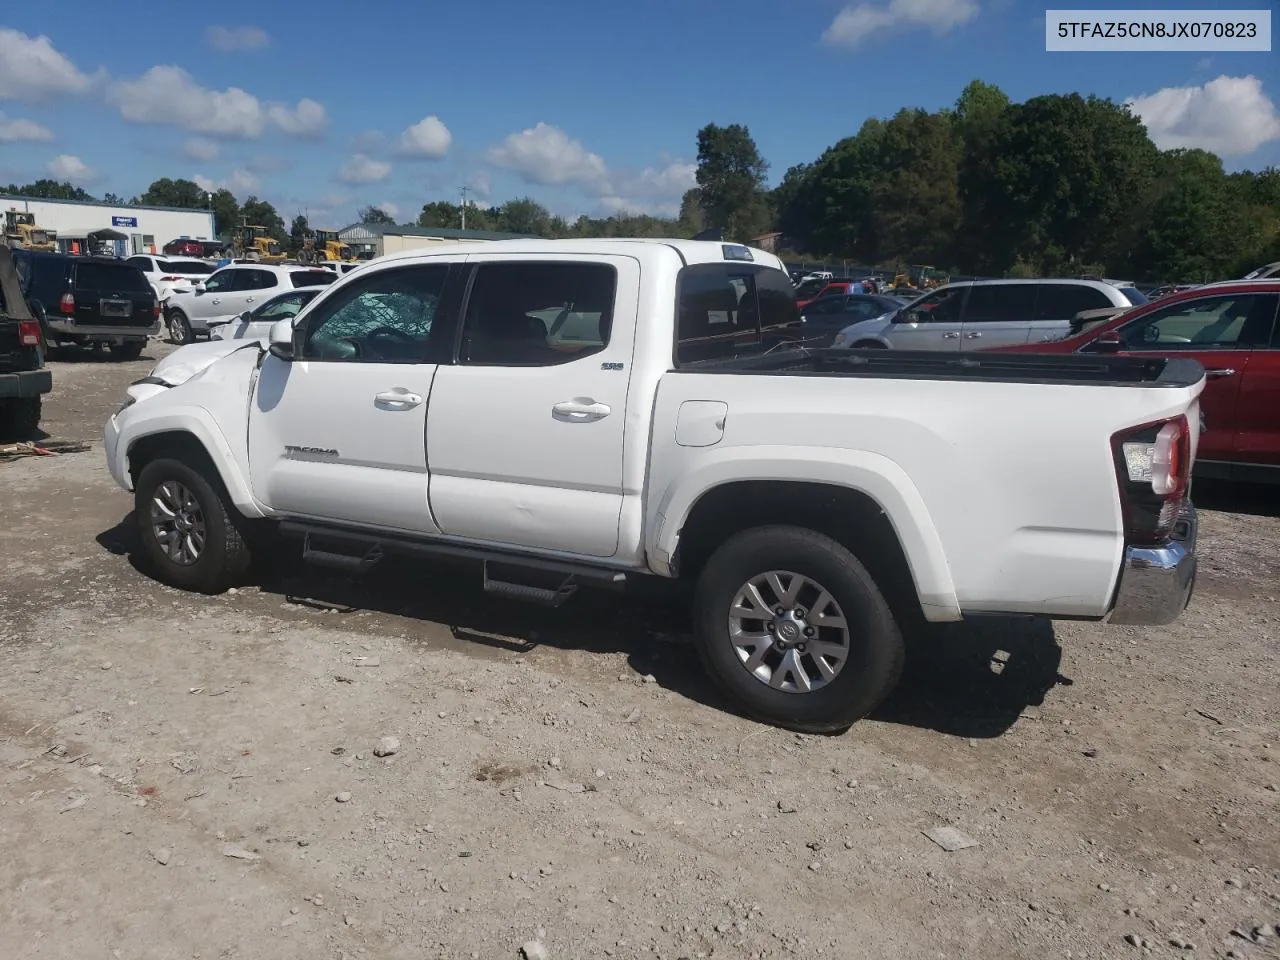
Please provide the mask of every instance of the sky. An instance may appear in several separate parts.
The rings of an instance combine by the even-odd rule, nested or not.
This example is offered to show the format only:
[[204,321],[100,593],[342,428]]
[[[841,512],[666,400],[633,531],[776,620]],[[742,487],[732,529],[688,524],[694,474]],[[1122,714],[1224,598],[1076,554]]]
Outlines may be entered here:
[[[468,198],[485,204],[528,195],[567,218],[627,211],[672,215],[694,180],[697,129],[710,122],[746,124],[770,166],[770,182],[857,130],[868,117],[889,117],[903,107],[949,107],[971,79],[994,83],[1016,101],[1047,93],[1091,93],[1131,104],[1161,148],[1201,147],[1219,154],[1230,170],[1280,165],[1280,58],[1274,53],[1153,53],[1045,52],[1045,5],[1008,0],[649,0],[641,5],[578,0],[383,3],[222,3],[178,5],[66,0],[60,3],[9,4],[0,16],[0,184],[50,177],[129,198],[163,175],[268,199],[286,220],[304,212],[314,227],[342,227],[367,203],[410,223],[426,201]],[[1193,9],[1214,4],[1161,4],[1123,3],[1126,9]]]

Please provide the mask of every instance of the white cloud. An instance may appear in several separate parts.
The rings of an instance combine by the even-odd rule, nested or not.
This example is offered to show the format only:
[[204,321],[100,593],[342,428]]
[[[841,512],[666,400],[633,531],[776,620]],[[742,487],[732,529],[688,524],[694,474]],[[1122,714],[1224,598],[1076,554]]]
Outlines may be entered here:
[[224,52],[255,50],[265,47],[270,41],[269,35],[261,28],[248,26],[236,27],[215,26],[206,28],[206,39],[214,49]]
[[49,161],[46,165],[46,169],[50,176],[59,181],[64,181],[79,185],[90,184],[101,179],[99,174],[81,160],[78,156],[62,154]]
[[385,201],[374,205],[393,218],[399,218],[400,209],[398,205],[389,201]]
[[400,138],[400,153],[405,156],[429,159],[440,159],[446,155],[452,143],[452,134],[440,119],[434,115],[430,115],[404,130]]
[[32,37],[11,28],[0,28],[0,99],[11,99],[39,101],[53,96],[85,93],[89,88],[93,80],[80,71],[67,57],[56,50],[47,36]]
[[557,127],[539,121],[536,126],[507,136],[503,142],[487,151],[491,163],[516,174],[527,183],[545,186],[574,185],[601,193],[610,192],[606,164],[600,156],[585,149],[580,141],[571,138]]
[[343,167],[338,175],[338,180],[345,183],[354,184],[372,183],[384,180],[391,174],[391,164],[384,161],[376,160],[362,153],[357,153]]
[[1275,105],[1264,91],[1261,80],[1255,76],[1231,77],[1223,75],[1200,86],[1163,88],[1151,94],[1130,98],[1124,102],[1145,123],[1149,136],[1160,149],[1201,148],[1223,157],[1248,155],[1267,142],[1280,139],[1280,118]]
[[238,86],[216,91],[202,87],[184,70],[174,65],[157,65],[137,79],[113,83],[108,91],[108,99],[125,119],[135,123],[172,125],[192,132],[222,137],[254,139],[262,135],[269,125],[294,136],[311,136],[323,129],[327,122],[324,106],[306,97],[291,108],[284,104],[264,103]]
[[0,111],[0,143],[21,142],[47,142],[54,139],[54,134],[50,129],[30,120],[22,118],[10,118]]
[[232,170],[227,178],[223,180],[214,180],[202,174],[196,174],[191,177],[192,181],[205,191],[212,192],[225,188],[237,196],[241,196],[253,193],[261,186],[260,180],[250,172],[242,168],[237,168]]
[[203,137],[196,137],[185,140],[182,146],[182,155],[189,160],[208,161],[216,158],[221,150],[218,143]]
[[492,180],[488,173],[482,170],[474,172],[467,180],[467,185],[477,201],[487,202],[492,195]]
[[847,6],[840,11],[822,35],[822,42],[829,45],[851,47],[857,46],[873,34],[900,28],[927,28],[939,36],[974,19],[979,14],[979,5],[971,0],[888,0],[884,2],[869,1]]
[[270,105],[267,111],[268,119],[287,135],[302,138],[313,138],[322,134],[329,124],[327,113],[323,105],[309,98],[302,98],[293,109],[281,104]]

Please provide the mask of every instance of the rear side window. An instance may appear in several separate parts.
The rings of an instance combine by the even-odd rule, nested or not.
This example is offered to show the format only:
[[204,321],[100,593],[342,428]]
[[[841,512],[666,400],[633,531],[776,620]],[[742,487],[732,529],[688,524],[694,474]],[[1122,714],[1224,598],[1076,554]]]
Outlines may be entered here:
[[338,279],[338,274],[328,270],[316,270],[312,271],[295,271],[290,274],[291,281],[294,288],[302,287],[327,285]]
[[136,268],[123,264],[79,263],[76,269],[76,287],[80,289],[107,290],[117,292],[151,292],[151,287],[143,274]]
[[1037,293],[1036,284],[978,284],[971,288],[964,312],[964,323],[1003,322],[1019,322],[1030,323],[1035,315]]
[[677,366],[756,354],[785,340],[800,336],[798,328],[789,329],[801,319],[796,304],[796,294],[781,271],[755,266],[711,263],[686,267],[681,271],[677,287],[677,311],[675,361]]
[[1116,306],[1101,290],[1082,284],[1061,284],[1048,283],[1040,284],[1035,319],[1045,321],[1069,321],[1082,311],[1111,308]]

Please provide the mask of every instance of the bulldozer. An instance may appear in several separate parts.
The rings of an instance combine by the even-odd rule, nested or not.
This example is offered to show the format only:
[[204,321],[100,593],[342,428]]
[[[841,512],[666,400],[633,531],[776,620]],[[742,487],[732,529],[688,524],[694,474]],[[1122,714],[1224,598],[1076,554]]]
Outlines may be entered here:
[[55,231],[37,226],[33,213],[19,211],[15,208],[11,208],[5,212],[5,241],[11,248],[51,252],[55,251],[57,235]]
[[311,235],[304,238],[302,249],[299,253],[299,259],[301,263],[356,262],[350,247],[339,240],[337,231],[316,229]]
[[266,263],[283,263],[286,259],[286,255],[281,248],[280,243],[267,235],[267,230],[264,226],[243,224],[239,234],[232,241],[232,258],[245,259]]

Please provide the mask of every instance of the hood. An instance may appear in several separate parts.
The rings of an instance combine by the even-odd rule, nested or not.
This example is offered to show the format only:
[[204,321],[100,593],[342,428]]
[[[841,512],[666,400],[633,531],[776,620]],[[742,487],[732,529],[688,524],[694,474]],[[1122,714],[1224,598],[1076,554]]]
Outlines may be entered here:
[[181,347],[155,365],[147,376],[131,384],[126,393],[135,401],[148,398],[185,382],[232,353],[245,349],[261,349],[260,341],[232,340],[214,340]]

